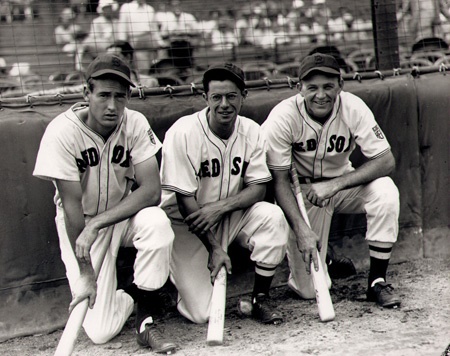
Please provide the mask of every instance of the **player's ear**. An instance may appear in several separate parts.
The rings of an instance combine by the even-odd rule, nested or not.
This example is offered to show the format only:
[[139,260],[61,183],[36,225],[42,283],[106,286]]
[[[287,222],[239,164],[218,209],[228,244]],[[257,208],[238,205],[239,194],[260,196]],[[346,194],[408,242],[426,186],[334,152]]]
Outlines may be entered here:
[[202,93],[202,95],[205,101],[207,101],[207,93],[203,92],[205,93]]
[[341,90],[343,89],[344,85],[344,81],[341,75],[339,78],[339,85]]
[[297,90],[300,92],[301,95],[301,91],[303,87],[303,85],[302,81],[299,81],[296,85]]
[[241,92],[243,98],[246,99],[248,95],[248,91],[249,90],[245,89]]
[[83,88],[83,97],[86,102],[89,102],[89,98],[91,93],[90,92],[86,84]]

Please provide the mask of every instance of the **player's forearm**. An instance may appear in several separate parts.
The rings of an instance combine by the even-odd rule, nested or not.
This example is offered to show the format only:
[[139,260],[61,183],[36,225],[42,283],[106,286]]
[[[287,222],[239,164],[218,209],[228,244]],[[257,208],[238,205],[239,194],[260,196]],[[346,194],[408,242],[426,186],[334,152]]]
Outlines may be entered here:
[[225,213],[229,213],[234,211],[246,209],[250,207],[256,203],[263,200],[265,196],[266,192],[266,184],[255,184],[247,187],[237,194],[233,196],[216,202],[221,205],[221,210]]
[[303,219],[301,214],[295,197],[290,184],[288,180],[282,181],[275,179],[274,182],[274,187],[275,197],[277,204],[281,207],[288,222],[291,228],[294,232],[298,239],[302,239],[305,235],[310,229],[309,227]]
[[[76,241],[78,237],[86,227],[84,217],[84,215],[78,211],[77,212],[78,208],[74,210],[69,207],[65,210],[65,224],[66,230],[69,240],[71,244],[74,255],[75,255],[75,247]],[[91,263],[76,257],[79,267],[81,275],[93,275],[94,273]]]
[[[199,210],[200,208],[195,198],[181,195],[177,193],[177,200],[179,208],[180,214],[185,218],[191,214]],[[210,231],[205,234],[196,234],[196,235],[204,245],[210,254],[215,248],[220,247],[220,242],[215,238],[214,234]]]
[[366,162],[362,165],[353,171],[340,177],[333,179],[333,184],[336,184],[337,186],[336,190],[338,191],[349,188],[368,183],[378,178],[386,176],[390,174],[394,170],[395,166],[395,160],[391,152],[389,152],[382,156],[372,160]]
[[88,223],[88,227],[97,230],[113,225],[131,217],[143,209],[152,206],[156,206],[159,204],[161,195],[158,191],[148,188],[141,186],[127,196],[115,206],[93,217]]

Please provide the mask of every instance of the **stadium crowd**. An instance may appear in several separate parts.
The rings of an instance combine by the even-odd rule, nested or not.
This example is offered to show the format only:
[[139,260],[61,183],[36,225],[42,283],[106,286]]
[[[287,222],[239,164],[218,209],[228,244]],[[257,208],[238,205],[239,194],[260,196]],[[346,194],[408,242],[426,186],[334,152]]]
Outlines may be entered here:
[[56,42],[67,52],[78,57],[77,69],[82,69],[83,65],[79,61],[81,57],[87,56],[86,63],[117,41],[127,41],[135,48],[140,70],[149,68],[150,61],[165,55],[162,50],[181,38],[187,39],[195,46],[205,46],[214,51],[223,51],[239,45],[251,45],[271,50],[278,44],[316,43],[346,41],[363,41],[371,38],[371,19],[356,18],[348,8],[340,8],[338,14],[333,14],[324,0],[314,0],[308,1],[294,0],[291,7],[285,8],[275,1],[257,2],[226,10],[211,10],[202,17],[184,11],[179,0],[171,0],[168,4],[161,3],[156,10],[144,0],[136,0],[120,5],[114,0],[100,0],[97,8],[98,16],[93,19],[88,32],[82,33],[86,28],[84,14],[67,7],[61,14],[61,24],[56,27],[55,32]]
[[[190,70],[194,68],[194,55],[199,49],[212,58],[220,58],[236,49],[247,48],[250,54],[261,57],[270,57],[266,53],[289,53],[294,48],[328,48],[327,53],[335,55],[342,64],[343,72],[375,70],[375,56],[373,48],[372,23],[370,11],[363,7],[354,7],[339,6],[326,0],[292,0],[292,2],[265,0],[231,4],[211,9],[189,12],[187,6],[179,0],[162,1],[152,6],[148,0],[100,0],[93,2],[70,0],[60,12],[54,28],[54,42],[58,50],[70,58],[73,73],[83,73],[87,65],[97,56],[108,51],[121,51],[116,48],[127,47],[126,59],[135,71],[137,83],[150,87],[185,82],[195,77]],[[428,58],[421,62],[407,63],[414,44],[426,38],[439,38],[444,46],[442,56],[448,54],[448,43],[450,39],[450,16],[446,0],[438,0],[439,8],[435,10],[433,0],[403,0],[398,2],[398,31],[400,44],[409,50],[401,52],[402,57],[401,68],[432,64],[436,61]],[[0,2],[0,20],[8,22],[18,19],[14,12],[38,14],[33,1],[4,1]],[[17,66],[21,66],[20,75],[34,76],[24,64],[17,63],[9,65],[11,77],[17,78]],[[162,72],[176,77],[163,81],[156,78],[156,74]],[[297,55],[287,60],[274,60],[277,64],[290,61],[298,63],[302,56]],[[79,83],[80,75],[74,74],[67,83]],[[262,72],[255,77],[264,77],[266,73]],[[343,55],[342,46],[347,50]],[[274,66],[269,71],[275,73]]]

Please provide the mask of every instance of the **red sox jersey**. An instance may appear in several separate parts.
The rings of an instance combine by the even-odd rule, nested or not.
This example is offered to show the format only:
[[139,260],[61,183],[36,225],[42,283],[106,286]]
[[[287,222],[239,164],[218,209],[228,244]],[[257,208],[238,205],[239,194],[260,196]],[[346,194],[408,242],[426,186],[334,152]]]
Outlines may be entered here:
[[181,218],[177,206],[175,192],[190,196],[194,196],[200,205],[211,202],[215,202],[237,194],[247,186],[271,181],[271,175],[266,163],[265,147],[260,132],[260,126],[252,120],[241,116],[237,117],[232,135],[225,141],[218,137],[209,127],[206,116],[208,108],[194,114],[180,118],[172,126],[167,132],[164,141],[161,170],[161,179],[163,191],[161,205],[169,216],[173,218]]
[[[56,179],[71,181],[80,181],[82,188],[82,204],[85,216],[94,216],[118,204],[123,197],[126,189],[128,180],[134,179],[134,166],[154,156],[161,147],[161,143],[153,133],[144,115],[133,110],[125,109],[122,119],[115,130],[105,142],[103,137],[94,131],[78,118],[75,112],[85,107],[86,103],[78,103],[65,112],[57,116],[47,127],[41,142],[33,175],[40,178],[54,181]],[[59,195],[56,190],[55,203],[61,206]]]
[[357,145],[361,148],[362,153],[369,159],[374,159],[385,154],[390,151],[390,146],[384,134],[378,125],[371,111],[362,99],[348,92],[341,91],[337,98],[330,117],[323,125],[313,119],[307,114],[303,97],[299,94],[284,100],[274,107],[266,120],[262,125],[262,130],[265,137],[268,151],[267,160],[269,168],[275,170],[284,170],[289,169],[291,162],[295,162],[297,169],[301,177],[318,178],[334,178],[354,170],[350,161],[350,155]]

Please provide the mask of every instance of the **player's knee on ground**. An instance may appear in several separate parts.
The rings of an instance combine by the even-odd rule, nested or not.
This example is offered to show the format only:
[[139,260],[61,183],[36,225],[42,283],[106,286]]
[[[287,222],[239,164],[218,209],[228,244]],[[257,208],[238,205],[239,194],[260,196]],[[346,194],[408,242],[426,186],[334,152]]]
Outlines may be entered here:
[[98,327],[85,328],[85,331],[88,336],[94,344],[104,344],[111,340],[114,337],[121,331],[122,327],[118,328],[117,330],[113,330],[104,328],[97,326]]

